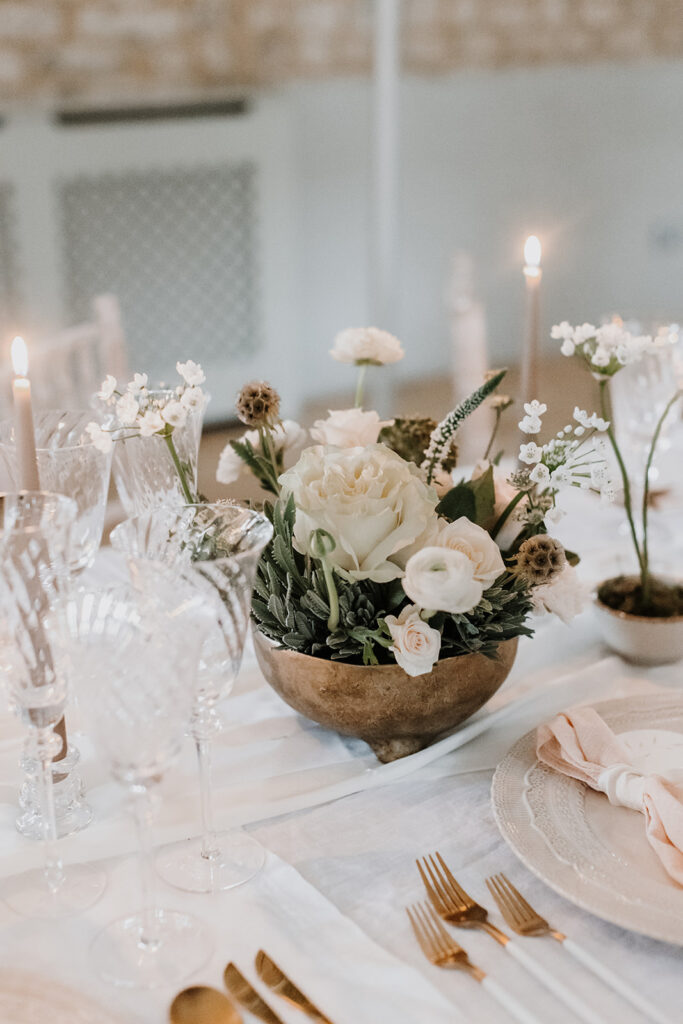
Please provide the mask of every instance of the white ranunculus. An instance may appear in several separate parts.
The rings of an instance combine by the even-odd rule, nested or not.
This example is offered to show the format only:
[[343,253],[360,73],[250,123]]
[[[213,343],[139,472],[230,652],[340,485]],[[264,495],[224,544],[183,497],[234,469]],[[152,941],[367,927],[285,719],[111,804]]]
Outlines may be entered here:
[[381,421],[376,411],[365,411],[356,407],[344,410],[329,410],[328,419],[315,421],[310,431],[311,437],[321,444],[343,448],[365,446],[377,443],[380,431],[386,426],[390,426],[394,420]]
[[331,562],[351,578],[387,582],[402,575],[402,553],[420,537],[433,517],[437,499],[435,492],[424,483],[416,467],[381,444],[343,449],[317,446],[306,449],[297,463],[280,477],[284,501],[292,494],[297,510],[294,533],[297,548],[304,553],[310,552],[310,536],[318,527],[326,530],[334,539],[336,547],[329,557]]
[[450,523],[443,521],[434,544],[461,552],[467,556],[474,566],[474,579],[483,584],[485,589],[491,586],[504,571],[505,567],[499,548],[488,532],[465,517],[461,517]]
[[404,352],[400,341],[388,332],[374,327],[364,327],[362,328],[348,328],[338,333],[335,339],[333,349],[329,352],[335,360],[345,363],[383,365],[396,362],[403,358]]
[[[282,453],[283,466],[286,470],[297,461],[308,440],[308,432],[295,421],[287,419],[276,425],[272,431],[272,436],[275,443],[275,454]],[[220,456],[216,474],[217,481],[224,484],[229,484],[238,480],[242,473],[248,469],[246,465],[228,442]],[[261,454],[260,443],[260,436],[258,430],[248,430],[237,440],[250,443],[257,453]]]
[[[494,510],[491,519],[481,525],[487,530],[491,530],[505,509],[518,492],[508,480],[504,471],[495,465],[493,469],[494,489]],[[520,532],[524,527],[517,517],[517,513],[526,507],[527,502],[525,497],[511,513],[495,538],[495,542],[501,551],[507,551],[512,545]],[[486,460],[482,460],[476,464],[472,476],[473,480],[478,478],[486,472],[491,464]]]
[[201,365],[191,360],[187,360],[185,363],[179,362],[176,363],[176,369],[178,373],[185,381],[189,386],[199,386],[204,383],[206,379],[204,371],[202,369]]
[[557,615],[566,625],[585,608],[589,596],[587,587],[581,583],[574,567],[567,563],[560,574],[555,577],[550,583],[532,588],[530,595],[536,612],[546,611]]
[[474,577],[475,567],[473,562],[461,551],[446,547],[429,546],[419,551],[409,559],[402,582],[403,589],[409,598],[421,608],[434,611],[442,611],[456,614],[470,612],[480,602],[485,586]]
[[393,643],[390,649],[398,665],[412,678],[430,672],[434,665],[438,661],[441,643],[441,633],[427,624],[420,616],[419,609],[413,605],[407,605],[397,617],[389,615],[384,618],[390,631]]

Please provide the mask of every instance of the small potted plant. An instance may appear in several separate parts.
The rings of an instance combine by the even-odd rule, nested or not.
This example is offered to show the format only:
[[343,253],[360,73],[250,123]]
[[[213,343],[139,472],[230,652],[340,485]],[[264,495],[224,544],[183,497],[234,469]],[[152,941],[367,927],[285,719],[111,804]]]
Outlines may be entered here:
[[[548,535],[561,488],[584,484],[587,466],[590,486],[599,492],[605,486],[604,459],[596,444],[606,426],[597,418],[541,445],[531,440],[521,448],[522,466],[508,478],[496,464],[483,459],[471,474],[455,482],[455,436],[460,423],[484,401],[495,403],[497,424],[510,399],[494,394],[506,371],[496,372],[440,423],[424,418],[382,420],[376,411],[362,409],[363,379],[368,368],[397,361],[404,353],[396,337],[372,327],[342,331],[334,343],[333,358],[359,368],[355,407],[331,412],[305,432],[297,423],[280,419],[278,394],[265,382],[252,382],[241,391],[236,410],[249,431],[226,447],[218,465],[217,480],[232,484],[247,467],[271,496],[264,504],[275,533],[260,563],[253,601],[256,652],[265,678],[291,706],[319,723],[366,740],[385,762],[416,751],[472,714],[492,696],[512,667],[519,637],[533,635],[529,617],[535,609],[553,611],[567,620],[580,609],[582,594],[573,566],[576,558]],[[527,403],[521,427],[530,435],[540,432],[545,404]]]
[[551,338],[561,341],[561,354],[580,360],[597,383],[602,418],[606,424],[606,436],[611,447],[620,479],[624,506],[638,572],[607,578],[597,587],[596,610],[605,641],[622,655],[633,661],[652,664],[672,662],[683,657],[683,581],[656,575],[651,570],[649,539],[650,477],[654,458],[664,422],[681,397],[682,391],[674,387],[652,434],[645,464],[641,508],[634,507],[634,487],[615,433],[610,405],[609,384],[613,377],[624,368],[646,357],[655,356],[671,343],[666,332],[656,336],[635,336],[618,323],[610,323],[598,328],[588,323],[575,327],[565,321],[552,328]]

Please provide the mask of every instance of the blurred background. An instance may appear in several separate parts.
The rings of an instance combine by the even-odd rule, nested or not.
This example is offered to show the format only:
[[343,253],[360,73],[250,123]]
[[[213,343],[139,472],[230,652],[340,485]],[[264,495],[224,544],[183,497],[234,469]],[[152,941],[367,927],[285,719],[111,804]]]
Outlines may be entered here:
[[[683,12],[679,0],[53,0],[0,0],[0,338],[4,354],[16,332],[35,343],[93,319],[109,331],[109,344],[129,366],[156,379],[173,378],[176,359],[194,358],[205,367],[212,399],[206,417],[217,452],[231,421],[236,390],[248,377],[266,377],[281,391],[285,416],[309,416],[331,405],[350,404],[353,373],[328,359],[333,336],[342,327],[376,323],[401,338],[407,353],[375,395],[381,406],[442,415],[451,404],[463,358],[462,311],[477,307],[474,349],[487,345],[489,365],[510,365],[514,385],[525,329],[524,240],[533,233],[542,241],[541,323],[543,396],[566,393],[570,361],[563,362],[548,339],[551,323],[634,316],[645,326],[680,318],[683,267]],[[213,454],[203,489],[216,492]]]

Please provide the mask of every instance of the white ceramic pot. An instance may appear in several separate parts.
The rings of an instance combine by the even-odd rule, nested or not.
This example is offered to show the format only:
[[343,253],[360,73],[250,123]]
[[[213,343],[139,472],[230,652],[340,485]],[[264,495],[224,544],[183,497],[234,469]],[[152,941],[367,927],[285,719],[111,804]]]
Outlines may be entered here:
[[673,663],[683,658],[683,615],[664,618],[640,616],[612,609],[596,597],[595,608],[599,625],[604,641],[614,650],[627,660],[640,664],[651,665]]

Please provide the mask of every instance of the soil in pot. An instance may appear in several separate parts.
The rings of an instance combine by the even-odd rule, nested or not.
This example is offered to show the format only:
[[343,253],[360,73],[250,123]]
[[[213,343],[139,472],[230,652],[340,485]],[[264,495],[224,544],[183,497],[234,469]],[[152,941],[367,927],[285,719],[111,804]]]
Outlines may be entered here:
[[648,599],[644,599],[640,576],[622,575],[605,581],[598,589],[598,599],[611,610],[642,617],[662,619],[683,615],[683,584],[669,582],[651,577]]

